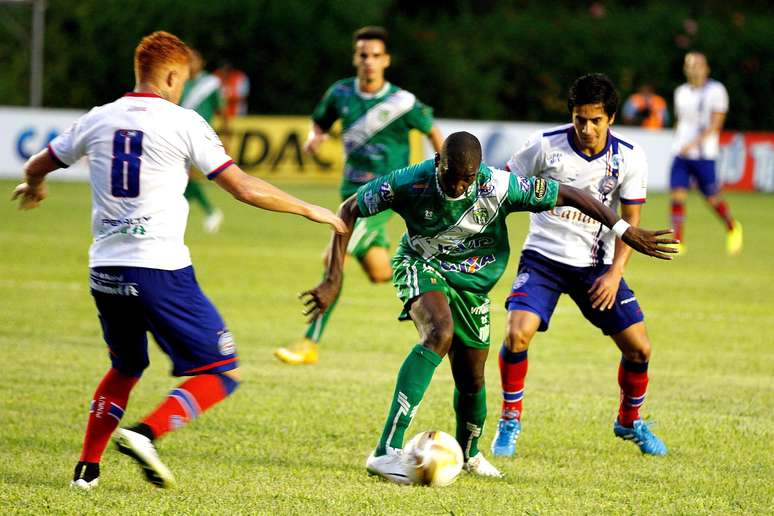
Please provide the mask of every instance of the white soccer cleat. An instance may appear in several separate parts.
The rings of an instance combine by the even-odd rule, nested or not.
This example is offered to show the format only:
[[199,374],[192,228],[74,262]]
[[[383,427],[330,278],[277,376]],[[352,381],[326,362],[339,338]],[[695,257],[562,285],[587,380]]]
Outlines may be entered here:
[[120,428],[116,433],[114,440],[120,452],[133,458],[141,467],[148,481],[161,488],[172,488],[175,484],[175,480],[170,470],[162,463],[152,442],[146,436],[125,428]]
[[88,491],[97,487],[99,482],[99,477],[89,481],[82,479],[71,481],[70,486],[77,489]]
[[97,487],[99,483],[100,468],[98,463],[88,463],[80,460],[75,467],[73,478],[70,484],[71,487],[79,490],[88,491]]
[[203,224],[204,231],[209,234],[217,233],[223,221],[224,216],[222,211],[216,208],[212,213],[205,217]]
[[483,456],[483,455],[480,451],[477,455],[468,459],[463,466],[463,469],[469,473],[479,476],[487,477],[502,478],[503,474]]
[[416,479],[415,469],[406,462],[400,450],[388,448],[386,455],[376,456],[372,452],[367,459],[366,466],[369,475],[377,475],[384,479],[397,484],[408,485],[414,483]]

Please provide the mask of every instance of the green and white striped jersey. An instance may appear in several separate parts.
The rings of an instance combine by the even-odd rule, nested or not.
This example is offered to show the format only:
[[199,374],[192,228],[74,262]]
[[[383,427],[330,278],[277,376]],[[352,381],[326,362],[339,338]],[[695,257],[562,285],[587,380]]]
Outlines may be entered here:
[[555,208],[560,183],[550,179],[519,176],[481,164],[476,180],[465,194],[455,199],[449,198],[440,187],[434,160],[427,160],[418,164],[397,170],[364,185],[357,191],[357,201],[361,215],[370,216],[391,208],[404,219],[407,228],[396,255],[418,257],[444,275],[451,286],[478,293],[488,293],[502,274],[507,264],[510,249],[505,218],[508,214],[515,211],[537,212]]
[[387,82],[381,90],[373,95],[359,91],[356,78],[347,78],[334,83],[328,90],[313,112],[312,120],[326,132],[338,118],[342,120],[342,138],[345,154],[345,167],[341,190],[342,196],[346,198],[353,194],[358,187],[376,177],[409,164],[409,131],[416,128],[427,135],[433,127],[432,109],[418,101],[413,94]]

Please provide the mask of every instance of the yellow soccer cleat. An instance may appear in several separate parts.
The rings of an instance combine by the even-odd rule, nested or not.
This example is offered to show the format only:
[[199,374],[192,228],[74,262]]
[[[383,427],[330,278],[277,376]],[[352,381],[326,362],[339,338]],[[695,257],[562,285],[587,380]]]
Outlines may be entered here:
[[304,338],[287,348],[283,347],[278,348],[272,353],[276,358],[285,363],[291,365],[309,365],[317,363],[318,359],[318,344],[308,338]]
[[734,221],[732,229],[727,233],[726,240],[726,249],[728,255],[735,256],[740,255],[743,247],[743,232],[742,225],[738,221]]

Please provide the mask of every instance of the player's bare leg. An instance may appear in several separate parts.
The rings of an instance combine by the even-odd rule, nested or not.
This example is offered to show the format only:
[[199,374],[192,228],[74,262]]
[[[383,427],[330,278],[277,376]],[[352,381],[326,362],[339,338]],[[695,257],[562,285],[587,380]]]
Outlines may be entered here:
[[648,383],[648,365],[651,354],[651,346],[644,322],[638,322],[611,337],[622,352],[622,359],[619,367],[618,380],[621,391],[619,414],[614,425],[614,432],[616,436],[626,440],[631,440],[636,443],[643,454],[654,455],[665,455],[668,451],[663,442],[650,431],[647,424],[640,418],[639,410],[644,402]]
[[489,350],[468,347],[456,342],[449,352],[449,356],[453,377],[455,382],[454,399],[454,406],[456,417],[456,438],[462,448],[465,461],[464,469],[470,473],[481,476],[502,477],[501,473],[486,459],[478,448],[478,442],[483,431],[486,415],[485,365]]
[[413,348],[404,361],[398,373],[396,384],[385,425],[376,448],[367,460],[366,467],[369,473],[397,483],[411,483],[410,472],[401,459],[400,452],[403,446],[405,432],[416,413],[437,367],[452,345],[453,327],[451,310],[444,293],[436,291],[422,293],[412,301],[409,313],[420,335],[420,343]]
[[717,215],[723,222],[727,230],[726,241],[726,250],[729,255],[735,256],[741,253],[743,245],[743,232],[742,225],[732,217],[729,207],[727,203],[721,194],[717,193],[706,197],[707,202]]
[[382,283],[390,281],[392,277],[391,257],[388,249],[383,247],[371,247],[360,262],[362,268],[372,283]]
[[524,310],[509,310],[504,341],[499,356],[499,364],[503,397],[501,412],[497,430],[491,446],[492,452],[495,456],[513,456],[515,452],[515,445],[521,429],[522,406],[525,382],[528,366],[528,358],[527,354],[529,345],[540,325],[540,317],[535,313]]
[[674,238],[680,240],[681,244],[677,244],[678,254],[680,255],[685,254],[686,250],[683,235],[683,230],[685,215],[685,205],[687,198],[687,190],[684,188],[675,188],[670,191],[671,215],[671,226],[674,232]]

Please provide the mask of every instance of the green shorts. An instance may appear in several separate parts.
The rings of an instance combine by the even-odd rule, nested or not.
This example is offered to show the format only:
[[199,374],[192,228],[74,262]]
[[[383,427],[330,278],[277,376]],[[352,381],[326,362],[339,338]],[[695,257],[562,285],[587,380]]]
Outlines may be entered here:
[[478,294],[451,286],[443,275],[432,266],[418,258],[397,255],[393,260],[393,283],[397,290],[398,296],[405,305],[398,320],[410,320],[408,311],[410,302],[423,293],[434,291],[443,292],[450,306],[454,328],[454,339],[465,346],[484,350],[490,346],[490,301],[487,294]]
[[348,246],[347,253],[361,261],[372,247],[378,247],[389,248],[390,244],[387,232],[387,224],[393,213],[390,209],[370,217],[360,217],[356,220]]

